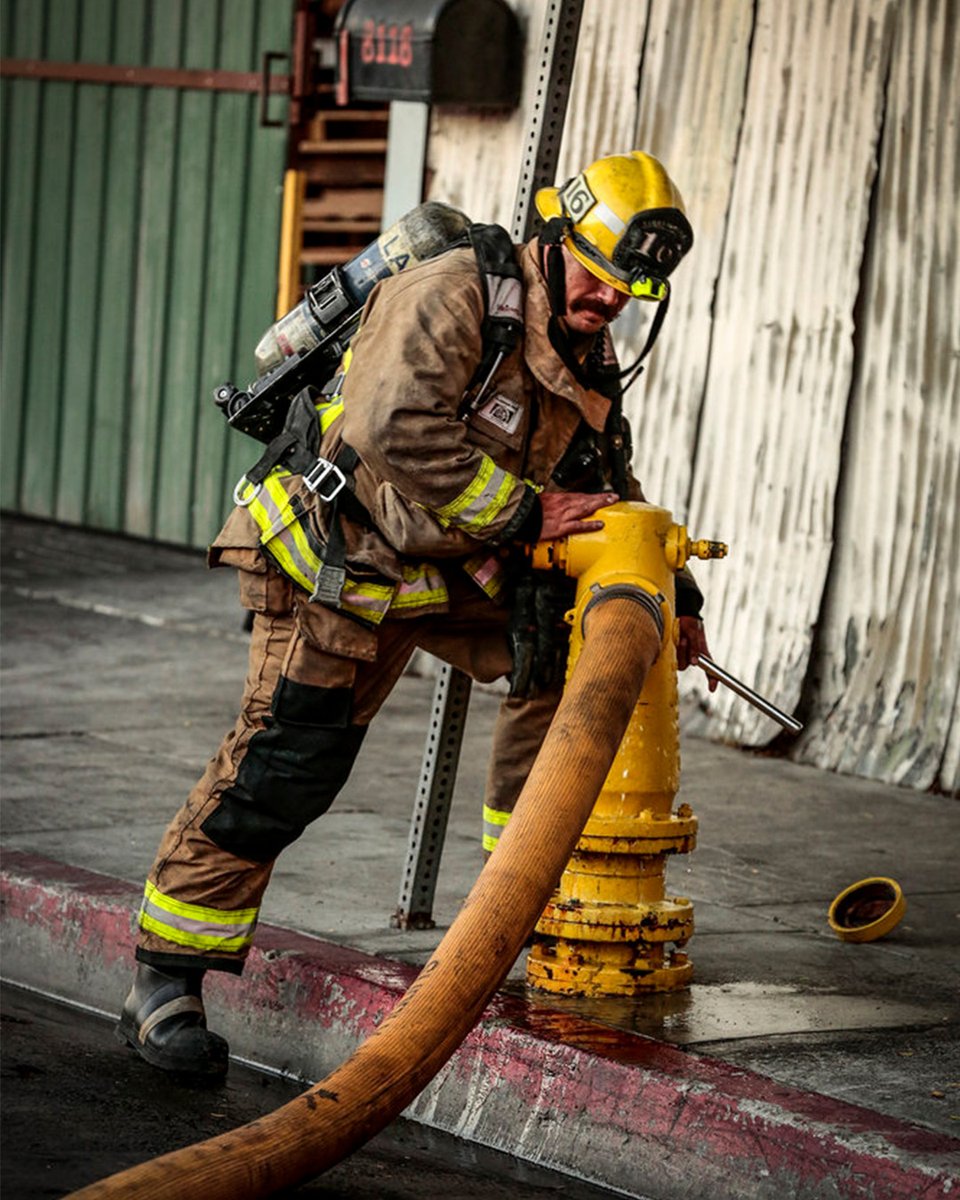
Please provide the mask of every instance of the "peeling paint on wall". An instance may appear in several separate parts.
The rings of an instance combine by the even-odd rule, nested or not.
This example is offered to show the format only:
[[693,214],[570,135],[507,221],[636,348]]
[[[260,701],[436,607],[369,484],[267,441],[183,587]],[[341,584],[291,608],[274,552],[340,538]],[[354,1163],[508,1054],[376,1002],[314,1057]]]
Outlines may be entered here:
[[960,51],[960,12],[951,0],[926,0],[899,7],[892,50],[877,195],[861,303],[860,362],[850,397],[849,424],[837,518],[836,543],[811,670],[810,728],[797,753],[803,761],[916,787],[955,790],[960,782],[956,751],[957,692],[960,675],[960,297],[956,274],[958,250],[957,188],[959,87],[955,67]]
[[[704,578],[711,645],[719,662],[790,712],[799,700],[833,545],[834,500],[840,471],[840,449],[854,365],[853,325],[883,97],[888,0],[868,0],[852,5],[813,0],[798,6],[758,0],[743,121],[730,204],[730,222],[718,277],[711,349],[690,500],[690,522],[698,536],[719,537],[731,544],[730,558]],[[769,721],[721,688],[710,699],[702,682],[696,688],[710,717],[702,728],[708,735],[751,745],[764,744],[778,731]]]
[[[788,711],[801,702],[808,730],[790,752],[800,760],[919,787],[956,790],[960,781],[960,535],[960,402],[958,384],[960,297],[956,280],[960,10],[952,0],[856,0],[649,0],[628,5],[586,0],[559,173],[562,178],[601,154],[635,145],[660,156],[681,188],[696,234],[695,249],[676,274],[671,312],[647,371],[626,398],[635,437],[635,467],[649,496],[689,522],[695,535],[730,541],[730,558],[698,567],[712,647],[718,660]],[[477,217],[509,222],[535,81],[527,70],[522,111],[506,119],[435,114],[430,149],[434,196],[460,202]],[[779,730],[727,692],[711,697],[689,671],[683,679],[689,730],[748,745],[767,744]],[[622,360],[629,363],[642,347],[650,314],[637,304],[614,327]],[[528,64],[537,56],[546,0],[516,0],[527,29]]]

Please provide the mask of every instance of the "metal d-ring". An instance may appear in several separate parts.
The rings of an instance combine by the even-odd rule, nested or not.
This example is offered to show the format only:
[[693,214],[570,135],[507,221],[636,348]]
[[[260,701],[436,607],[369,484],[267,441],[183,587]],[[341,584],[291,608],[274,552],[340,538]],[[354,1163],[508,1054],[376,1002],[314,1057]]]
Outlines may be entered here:
[[247,476],[244,474],[240,479],[236,485],[233,492],[233,500],[236,505],[240,507],[247,507],[256,499],[263,487],[262,482],[255,485],[251,494],[247,497],[243,498],[242,493],[244,486],[248,484]]

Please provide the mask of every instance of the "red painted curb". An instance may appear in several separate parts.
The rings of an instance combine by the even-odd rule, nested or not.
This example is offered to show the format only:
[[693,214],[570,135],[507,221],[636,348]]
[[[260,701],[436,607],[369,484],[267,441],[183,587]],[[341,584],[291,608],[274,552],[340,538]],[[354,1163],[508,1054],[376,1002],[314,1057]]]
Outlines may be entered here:
[[[448,1065],[411,1108],[410,1115],[461,1135],[636,1195],[653,1193],[661,1197],[844,1197],[874,1200],[923,1200],[960,1195],[960,1141],[849,1104],[791,1087],[729,1064],[500,994]],[[326,1046],[335,1059],[318,1063],[317,1079],[374,1030],[413,980],[417,969],[273,926],[261,925],[244,978],[211,974],[210,999],[238,1023],[227,1035],[248,1036],[251,1055],[279,1067],[278,1047]],[[125,882],[19,852],[6,852],[0,874],[3,933],[19,982],[58,990],[53,975],[70,976],[63,990],[73,999],[116,1006],[130,971],[139,888]],[[34,967],[37,977],[18,978]]]

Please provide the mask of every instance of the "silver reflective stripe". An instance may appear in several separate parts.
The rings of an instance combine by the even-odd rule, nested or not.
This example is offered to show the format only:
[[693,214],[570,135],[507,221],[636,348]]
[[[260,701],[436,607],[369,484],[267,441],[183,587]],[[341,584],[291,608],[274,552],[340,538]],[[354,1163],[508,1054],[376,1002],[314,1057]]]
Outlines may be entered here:
[[471,484],[455,499],[435,512],[442,524],[457,525],[469,531],[481,531],[495,519],[509,499],[515,487],[520,484],[520,480],[499,466],[488,455],[483,455],[483,461]]
[[615,235],[621,235],[626,228],[626,224],[617,215],[613,210],[602,201],[598,201],[593,210],[592,215],[596,218],[600,219],[605,226]]
[[496,810],[484,804],[483,809],[483,850],[492,851],[496,846],[502,833],[512,814],[511,812]]
[[259,909],[255,908],[222,911],[177,900],[164,894],[153,883],[147,882],[139,916],[140,927],[169,941],[196,949],[240,950],[250,944],[256,926]]

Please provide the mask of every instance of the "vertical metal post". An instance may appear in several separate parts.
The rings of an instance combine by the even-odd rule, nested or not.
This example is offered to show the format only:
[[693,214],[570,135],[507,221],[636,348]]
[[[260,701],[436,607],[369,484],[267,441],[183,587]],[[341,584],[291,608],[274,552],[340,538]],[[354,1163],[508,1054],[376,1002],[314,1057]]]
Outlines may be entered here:
[[[470,692],[470,677],[444,663],[436,680],[430,729],[426,742],[398,906],[391,923],[400,928],[431,928],[435,887],[459,758]],[[537,86],[518,184],[512,233],[518,243],[532,236],[537,218],[532,202],[536,189],[554,182],[570,89],[584,0],[550,0],[545,16],[540,53],[536,64]]]
[[538,218],[532,204],[536,189],[554,183],[572,78],[584,0],[551,0],[546,10],[540,56],[537,63],[537,90],[521,166],[514,212],[513,233],[516,240],[525,241],[532,235]]
[[407,855],[397,909],[391,921],[395,927],[420,929],[433,928],[432,909],[437,877],[445,836],[470,697],[471,682],[467,674],[444,665],[436,683],[418,790],[412,816]]

